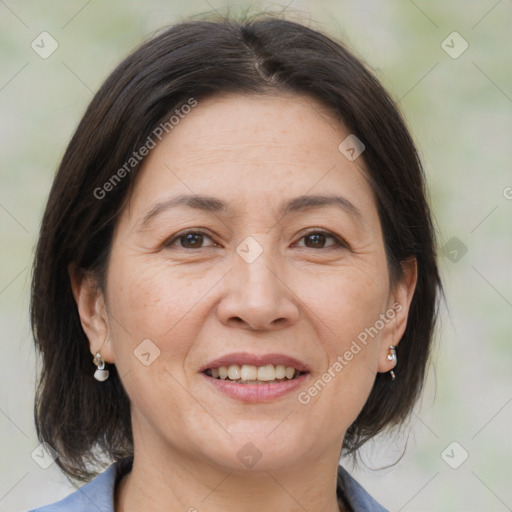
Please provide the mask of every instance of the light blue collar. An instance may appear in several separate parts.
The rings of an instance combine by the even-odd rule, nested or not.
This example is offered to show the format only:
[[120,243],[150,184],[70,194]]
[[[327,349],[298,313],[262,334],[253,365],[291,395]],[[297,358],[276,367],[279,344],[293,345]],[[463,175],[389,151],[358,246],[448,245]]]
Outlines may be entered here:
[[[28,512],[114,512],[114,491],[117,477],[130,470],[130,464],[126,468],[127,458],[122,465],[120,461],[111,465],[98,476],[62,500],[52,504],[35,509]],[[351,475],[340,465],[338,469],[338,496],[343,496],[344,501],[352,508],[353,512],[389,512],[375,501]]]

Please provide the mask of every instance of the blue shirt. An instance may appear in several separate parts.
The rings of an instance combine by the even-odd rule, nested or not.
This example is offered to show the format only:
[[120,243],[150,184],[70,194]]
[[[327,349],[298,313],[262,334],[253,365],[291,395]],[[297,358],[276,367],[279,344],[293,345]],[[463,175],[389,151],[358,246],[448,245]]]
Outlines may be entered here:
[[[127,463],[125,458],[124,463],[117,462],[108,467],[104,472],[62,500],[49,505],[34,509],[28,512],[114,512],[114,494],[117,481],[131,469],[131,464]],[[389,512],[375,501],[342,466],[338,466],[338,480],[337,491],[338,499],[348,505],[352,512]]]

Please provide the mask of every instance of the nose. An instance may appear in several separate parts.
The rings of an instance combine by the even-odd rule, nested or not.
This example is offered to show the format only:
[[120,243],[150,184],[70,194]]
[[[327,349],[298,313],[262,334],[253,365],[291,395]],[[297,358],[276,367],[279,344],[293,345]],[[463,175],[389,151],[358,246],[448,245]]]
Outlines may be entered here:
[[225,279],[226,292],[219,304],[217,310],[218,319],[225,325],[253,330],[277,330],[294,324],[299,319],[300,313],[298,305],[298,298],[286,282],[284,273],[270,267],[271,261],[265,255],[265,250],[254,262],[248,263],[236,255],[234,266]]

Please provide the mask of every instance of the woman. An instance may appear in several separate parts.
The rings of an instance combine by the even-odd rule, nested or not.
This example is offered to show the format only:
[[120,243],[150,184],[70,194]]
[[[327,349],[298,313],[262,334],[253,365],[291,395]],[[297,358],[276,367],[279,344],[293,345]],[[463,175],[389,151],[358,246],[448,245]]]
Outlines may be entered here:
[[435,258],[435,241],[420,162],[404,123],[383,87],[343,45],[301,24],[265,15],[247,20],[224,19],[186,22],[172,27],[137,49],[116,68],[91,102],[68,147],[54,181],[43,220],[35,261],[32,295],[32,322],[35,340],[44,362],[35,408],[37,435],[57,453],[56,462],[69,477],[87,484],[61,502],[37,510],[167,511],[274,510],[341,511],[384,510],[339,464],[340,454],[351,454],[379,432],[404,422],[422,388],[436,316],[440,281]]

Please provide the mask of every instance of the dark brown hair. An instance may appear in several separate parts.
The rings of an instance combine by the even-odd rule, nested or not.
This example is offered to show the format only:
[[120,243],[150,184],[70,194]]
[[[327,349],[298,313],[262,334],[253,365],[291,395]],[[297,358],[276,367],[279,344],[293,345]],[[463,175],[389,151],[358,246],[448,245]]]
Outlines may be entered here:
[[435,254],[435,236],[425,190],[424,176],[416,150],[396,106],[375,77],[342,44],[304,25],[272,15],[232,18],[224,17],[187,21],[170,27],[138,48],[117,66],[91,101],[66,150],[54,180],[45,211],[35,257],[31,301],[31,320],[35,343],[43,358],[35,402],[35,419],[38,438],[50,444],[58,453],[57,463],[69,477],[85,482],[98,473],[105,460],[116,460],[134,454],[129,401],[114,365],[110,365],[110,378],[101,384],[93,378],[94,364],[71,290],[68,264],[94,273],[103,287],[114,226],[128,198],[140,164],[134,165],[99,199],[98,192],[173,112],[193,98],[197,101],[219,94],[273,94],[291,92],[306,94],[322,102],[365,146],[363,161],[376,197],[392,283],[402,276],[401,262],[413,255],[418,259],[418,279],[409,314],[408,324],[398,349],[397,380],[379,372],[365,407],[346,433],[343,449],[353,454],[363,443],[385,429],[403,423],[422,389],[437,315],[440,281]]

